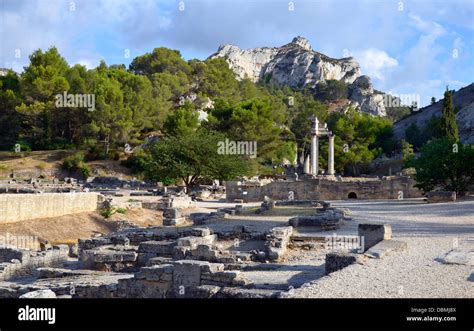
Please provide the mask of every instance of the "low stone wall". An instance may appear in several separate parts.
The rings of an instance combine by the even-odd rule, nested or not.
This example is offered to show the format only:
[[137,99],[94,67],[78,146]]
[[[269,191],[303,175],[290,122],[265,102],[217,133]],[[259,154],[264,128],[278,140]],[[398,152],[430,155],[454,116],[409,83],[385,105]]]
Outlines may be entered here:
[[229,287],[250,287],[253,283],[248,279],[239,271],[235,271],[225,270],[224,264],[218,263],[210,263],[206,261],[186,260],[178,260],[165,264],[143,267],[134,275],[134,278],[118,280],[117,296],[121,297],[150,298],[208,298],[213,297],[224,288]]
[[0,248],[0,280],[7,280],[15,277],[35,274],[38,267],[56,266],[61,264],[66,261],[69,251],[69,247],[66,245],[57,245],[59,246],[54,246],[50,249],[38,252],[27,250],[12,248]]
[[431,191],[426,194],[427,200],[427,202],[431,203],[446,202],[455,202],[457,197],[456,192],[448,191]]
[[93,211],[97,209],[98,197],[98,193],[43,193],[39,194],[0,194],[0,223],[8,223],[22,221],[37,218],[56,217],[76,213]]
[[265,196],[275,200],[288,200],[290,196],[295,200],[342,200],[350,198],[361,199],[398,199],[422,197],[422,192],[414,187],[415,181],[409,177],[387,177],[383,179],[345,178],[341,181],[323,178],[309,178],[298,181],[277,181],[259,186],[232,181],[226,182],[226,198],[228,202],[232,202],[237,199],[241,199],[245,202],[252,202],[263,201]]

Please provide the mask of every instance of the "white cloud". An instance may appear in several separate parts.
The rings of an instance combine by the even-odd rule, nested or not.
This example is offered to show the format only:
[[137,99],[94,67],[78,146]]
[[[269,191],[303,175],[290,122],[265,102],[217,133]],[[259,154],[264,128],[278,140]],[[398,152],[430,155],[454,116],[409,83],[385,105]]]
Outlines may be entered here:
[[431,21],[427,21],[420,18],[421,17],[412,13],[409,13],[408,16],[411,19],[410,24],[413,26],[419,31],[428,35],[430,35],[434,37],[438,37],[443,35],[447,32],[446,31],[441,25],[435,22]]
[[370,48],[365,50],[359,51],[355,51],[354,54],[362,69],[362,73],[371,77],[378,79],[383,82],[385,79],[385,73],[389,70],[397,66],[398,66],[398,61],[394,58],[390,57],[386,52],[375,48]]
[[92,69],[96,68],[99,64],[99,61],[91,59],[82,59],[80,60],[76,63],[86,67],[88,69]]

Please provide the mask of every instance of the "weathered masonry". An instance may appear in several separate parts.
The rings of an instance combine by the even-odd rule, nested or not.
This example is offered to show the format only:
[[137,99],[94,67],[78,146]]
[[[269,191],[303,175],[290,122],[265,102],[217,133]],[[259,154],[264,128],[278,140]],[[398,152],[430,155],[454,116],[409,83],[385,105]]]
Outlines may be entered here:
[[41,193],[39,194],[0,194],[0,223],[14,222],[37,218],[56,217],[76,213],[93,211],[97,209],[98,197],[98,193]]
[[409,177],[386,177],[382,179],[372,178],[317,178],[305,178],[299,181],[275,181],[265,185],[253,182],[248,182],[250,183],[230,181],[226,183],[226,187],[227,201],[231,202],[237,199],[241,199],[245,202],[249,202],[262,201],[265,196],[275,200],[295,199],[296,200],[332,200],[355,199],[395,199],[414,198],[422,196],[422,192],[414,187],[415,181]]

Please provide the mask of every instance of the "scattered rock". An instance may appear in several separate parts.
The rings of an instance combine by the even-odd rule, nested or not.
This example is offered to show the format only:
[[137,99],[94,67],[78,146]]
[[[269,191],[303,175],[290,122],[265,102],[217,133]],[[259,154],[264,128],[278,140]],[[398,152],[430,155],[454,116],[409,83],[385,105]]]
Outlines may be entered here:
[[379,242],[383,240],[391,240],[392,231],[391,226],[387,224],[359,224],[358,229],[358,236],[362,238],[364,245],[364,251],[365,251]]
[[27,293],[20,296],[19,298],[22,299],[43,299],[56,298],[56,294],[51,290],[50,289],[47,289],[43,290],[38,290],[30,292]]
[[391,252],[396,251],[401,251],[406,249],[407,248],[407,244],[405,242],[393,240],[383,240],[378,243],[367,250],[364,254],[364,255],[369,257],[378,259],[383,258],[383,257]]

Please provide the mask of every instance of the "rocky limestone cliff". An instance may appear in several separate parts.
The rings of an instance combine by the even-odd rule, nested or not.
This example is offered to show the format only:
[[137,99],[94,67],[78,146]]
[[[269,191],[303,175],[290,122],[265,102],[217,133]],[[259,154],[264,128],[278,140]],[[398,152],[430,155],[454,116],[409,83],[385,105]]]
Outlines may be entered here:
[[271,48],[266,47],[243,50],[236,46],[232,45],[226,45],[219,47],[218,52],[214,54],[209,58],[224,57],[240,79],[248,78],[255,82],[269,75],[271,80],[282,85],[288,85],[293,88],[300,88],[307,85],[314,86],[318,81],[330,79],[342,80],[347,83],[352,83],[360,74],[360,68],[357,62],[353,58],[333,59],[328,57],[323,54],[313,51],[307,39],[300,37],[295,37],[292,42],[284,46]]
[[[250,49],[242,49],[233,45],[223,45],[209,58],[216,58],[221,57],[225,58],[239,79],[247,78],[254,82],[265,79],[280,85],[286,85],[296,89],[307,87],[314,87],[318,82],[328,80],[338,80],[350,84],[350,100],[364,112],[374,115],[386,116],[382,95],[374,92],[370,79],[366,76],[361,76],[360,66],[353,57],[334,59],[313,50],[308,40],[302,37],[295,37],[292,42],[283,46],[270,48],[266,47]],[[358,78],[362,79],[354,85]]]
[[[471,84],[455,92],[453,96],[453,103],[455,108],[459,110],[456,116],[456,121],[458,126],[460,141],[467,144],[474,144],[474,83]],[[416,123],[420,129],[424,128],[429,121],[433,116],[442,117],[442,112],[443,98],[437,102],[421,109],[414,114],[394,124],[394,134],[397,139],[401,139],[405,137],[405,131],[412,123]]]
[[384,95],[374,90],[371,82],[370,77],[364,75],[357,78],[349,87],[349,99],[351,104],[355,107],[359,107],[361,111],[372,115],[379,116],[386,116],[386,112],[384,102]]

